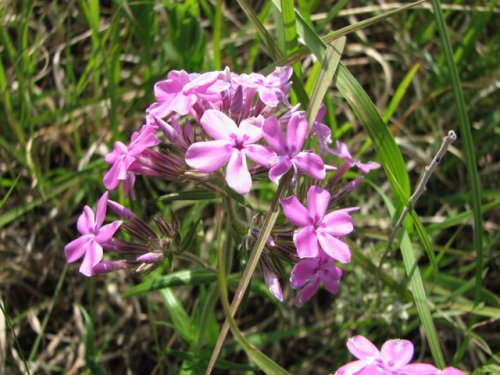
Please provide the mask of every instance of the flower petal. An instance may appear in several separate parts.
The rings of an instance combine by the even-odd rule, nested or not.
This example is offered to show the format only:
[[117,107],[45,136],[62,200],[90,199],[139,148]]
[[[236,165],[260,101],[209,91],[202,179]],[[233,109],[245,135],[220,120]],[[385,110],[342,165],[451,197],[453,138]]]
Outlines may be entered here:
[[337,267],[333,266],[329,267],[321,273],[321,279],[323,282],[325,289],[332,294],[337,294],[340,280],[342,275],[342,270]]
[[105,242],[110,240],[113,236],[114,234],[121,225],[123,221],[115,221],[111,223],[103,226],[98,230],[98,231],[95,238],[97,242],[101,244]]
[[308,226],[313,224],[308,211],[299,201],[296,196],[291,196],[289,197],[280,199],[284,214],[291,223],[296,226],[303,227]]
[[372,170],[380,168],[380,164],[375,162],[372,162],[362,163],[358,161],[355,161],[354,163],[363,173],[367,173]]
[[256,144],[252,144],[245,147],[244,151],[246,155],[253,161],[258,164],[265,167],[269,167],[273,164],[277,157],[275,153],[269,150],[265,147],[261,145]]
[[244,194],[248,193],[251,189],[252,185],[252,181],[250,173],[249,173],[244,153],[236,150],[234,150],[228,162],[226,173],[226,181],[231,188],[240,194]]
[[407,340],[399,339],[392,339],[394,340],[389,340],[384,343],[380,351],[385,363],[389,365],[391,369],[398,369],[408,364],[411,360],[413,356],[414,352],[414,348],[412,342]]
[[86,252],[82,263],[79,269],[80,272],[86,276],[91,276],[94,274],[92,268],[102,260],[103,256],[103,250],[101,246],[95,241],[91,241]]
[[292,158],[292,162],[300,172],[309,176],[315,179],[325,179],[326,173],[324,163],[321,157],[311,152],[300,152]]
[[95,226],[96,231],[100,228],[104,221],[106,214],[107,201],[109,193],[106,191],[101,197],[98,202],[96,211],[96,215],[95,222],[96,220]]
[[225,140],[213,140],[215,141],[199,142],[195,143],[190,146],[186,153],[186,162],[190,167],[205,173],[210,173],[215,171],[225,165],[231,156],[232,150],[231,144]]
[[362,360],[358,360],[356,361],[350,362],[338,369],[333,375],[373,375],[379,373],[377,367],[366,362]]
[[83,211],[83,212],[79,217],[77,221],[77,228],[79,232],[83,235],[85,234],[94,233],[96,225],[94,217],[94,214],[92,210],[89,206],[85,205]]
[[319,253],[318,238],[315,229],[312,225],[309,225],[296,232],[293,237],[294,243],[296,247],[299,258],[312,258],[317,257]]
[[300,288],[317,273],[318,268],[318,264],[317,259],[306,258],[298,262],[293,268],[291,272],[290,280],[290,284],[292,288],[296,289]]
[[288,172],[288,171],[292,166],[292,164],[288,156],[289,155],[278,156],[276,163],[273,166],[269,171],[269,177],[271,181],[277,184],[279,183],[280,178]]
[[266,119],[263,126],[263,131],[264,137],[271,148],[271,149],[279,154],[285,154],[286,140],[282,131],[279,124],[278,120],[274,116]]
[[351,338],[347,341],[347,347],[350,353],[354,355],[357,358],[363,360],[370,360],[376,357],[380,354],[378,350],[373,343],[363,336],[358,335]]
[[309,188],[307,195],[307,204],[310,215],[315,223],[320,223],[324,216],[328,208],[329,203],[330,199],[330,193],[326,190],[316,185],[314,185]]
[[317,278],[313,278],[304,288],[299,291],[295,300],[295,305],[299,306],[306,302],[308,302],[317,292],[319,288],[319,281]]
[[290,153],[294,154],[302,151],[305,141],[308,129],[308,124],[304,113],[300,112],[299,113],[293,114],[287,126],[287,138],[286,142]]
[[406,366],[398,370],[398,374],[405,375],[436,375],[440,374],[445,375],[464,375],[466,374],[460,371],[456,373],[452,372],[448,373],[444,371],[442,372],[434,366],[430,364],[422,363],[414,363]]
[[135,158],[131,156],[124,156],[116,161],[104,176],[103,180],[105,187],[109,190],[114,190],[118,186],[119,182],[127,179],[128,177],[127,173],[129,168],[135,160]]
[[261,121],[254,118],[250,120],[246,119],[241,122],[239,126],[238,134],[243,138],[246,144],[252,144],[258,142],[262,138],[263,134],[262,127],[258,125]]
[[71,263],[77,260],[82,257],[85,253],[87,249],[88,245],[91,240],[93,236],[91,235],[84,235],[72,241],[65,246],[64,250],[67,261]]
[[351,216],[348,213],[355,210],[359,208],[350,208],[348,209],[344,209],[332,211],[325,216],[321,224],[322,230],[334,236],[341,236],[349,234],[353,231],[353,225]]
[[326,254],[344,264],[350,262],[351,254],[349,247],[346,243],[331,235],[324,231],[319,228],[317,237],[322,249]]
[[236,124],[233,120],[223,113],[217,110],[206,110],[200,120],[201,125],[207,134],[212,138],[218,140],[231,140],[231,134],[238,134],[238,128]]

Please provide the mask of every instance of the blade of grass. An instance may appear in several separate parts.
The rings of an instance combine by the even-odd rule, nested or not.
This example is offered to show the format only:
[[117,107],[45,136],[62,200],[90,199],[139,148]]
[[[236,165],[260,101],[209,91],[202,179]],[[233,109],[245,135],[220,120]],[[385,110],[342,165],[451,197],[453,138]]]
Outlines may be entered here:
[[79,306],[80,313],[82,314],[84,318],[86,331],[85,336],[85,363],[87,368],[91,370],[92,374],[104,375],[107,373],[97,363],[96,359],[97,355],[94,344],[95,340],[94,333],[94,329],[92,319],[90,315],[83,306]]
[[[474,224],[473,229],[473,240],[476,253],[475,292],[474,301],[475,305],[480,304],[480,294],[484,264],[483,241],[483,222],[481,214],[481,200],[479,180],[476,164],[476,159],[474,147],[474,142],[468,117],[464,98],[450,40],[439,0],[432,0],[432,7],[440,38],[441,44],[445,57],[446,64],[448,69],[448,77],[451,82],[452,90],[456,107],[460,132],[463,144],[466,166],[471,193],[470,198],[470,202],[472,207]],[[463,357],[470,341],[470,335],[466,332],[466,336],[455,357],[453,362],[459,362]],[[470,325],[474,326],[476,319],[473,315]]]
[[64,267],[62,272],[56,285],[56,287],[48,309],[45,315],[39,332],[36,338],[27,361],[30,363],[32,363],[38,353],[39,346],[41,342],[41,340],[44,336],[47,325],[52,314],[54,308],[57,301],[65,279],[68,268],[69,268],[67,263]]
[[222,10],[223,0],[217,0],[215,7],[215,12],[213,24],[213,34],[212,38],[213,42],[213,61],[215,70],[221,70],[222,68],[221,62],[220,45],[222,30]]

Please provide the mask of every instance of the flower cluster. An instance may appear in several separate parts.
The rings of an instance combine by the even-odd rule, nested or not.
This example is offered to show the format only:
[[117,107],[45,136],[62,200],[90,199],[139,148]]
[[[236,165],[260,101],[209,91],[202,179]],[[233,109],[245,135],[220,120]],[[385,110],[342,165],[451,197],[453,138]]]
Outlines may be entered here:
[[441,370],[430,364],[424,363],[410,363],[414,353],[414,348],[411,341],[400,339],[394,339],[386,341],[382,346],[380,351],[366,338],[362,336],[355,336],[347,341],[347,348],[358,360],[346,364],[336,371],[334,375],[374,375],[378,374],[393,375],[466,375],[462,371],[452,367]]
[[[291,288],[300,289],[296,299],[298,305],[310,300],[322,284],[329,293],[337,293],[342,272],[336,263],[344,264],[350,262],[350,250],[344,238],[354,230],[351,213],[358,208],[335,208],[343,196],[360,183],[361,177],[342,186],[341,179],[349,167],[356,166],[364,173],[378,167],[377,163],[364,164],[354,160],[344,144],[338,142],[337,149],[331,148],[331,133],[329,127],[322,123],[326,111],[322,107],[314,123],[309,125],[304,111],[299,110],[299,105],[291,107],[288,98],[292,68],[279,66],[274,72],[266,76],[257,73],[235,74],[229,70],[189,74],[184,71],[173,71],[153,88],[156,100],[147,110],[144,123],[140,129],[133,133],[129,143],[116,142],[113,149],[104,159],[111,166],[103,178],[104,187],[110,192],[121,186],[127,197],[136,198],[135,184],[138,175],[143,175],[173,182],[196,181],[197,185],[220,194],[226,194],[224,184],[242,196],[251,192],[255,175],[267,176],[276,185],[289,170],[292,175],[291,188],[298,192],[309,184],[306,207],[300,203],[300,193],[281,200],[284,215],[288,222],[281,231],[275,229],[272,233],[260,262],[265,280],[270,290],[279,300],[284,300],[280,280],[284,272],[283,261],[292,264],[290,280]],[[174,254],[179,235],[177,226],[157,217],[154,228],[139,218],[128,209],[108,199],[107,191],[98,202],[95,221],[93,212],[87,205],[76,226],[82,235],[64,248],[69,263],[84,258],[80,271],[87,276],[132,267],[142,268],[159,263],[167,254]],[[103,226],[107,206],[123,220]],[[120,226],[127,232],[131,241],[122,241],[115,237]],[[318,152],[308,146],[310,137],[317,137]],[[338,170],[324,161],[327,156],[333,161],[340,161]],[[103,250],[115,254],[110,261],[104,259]],[[260,231],[252,229],[255,238]]]

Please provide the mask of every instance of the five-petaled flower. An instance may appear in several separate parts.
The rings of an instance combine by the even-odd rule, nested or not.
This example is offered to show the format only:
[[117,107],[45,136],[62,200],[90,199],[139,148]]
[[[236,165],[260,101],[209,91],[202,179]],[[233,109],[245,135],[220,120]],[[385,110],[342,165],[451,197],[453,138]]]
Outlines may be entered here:
[[332,294],[338,293],[339,283],[342,276],[342,269],[333,265],[334,259],[321,252],[316,258],[306,258],[299,261],[292,270],[290,280],[291,287],[295,289],[301,289],[297,295],[295,302],[296,305],[300,305],[310,300],[316,294],[322,282],[326,290]]
[[144,125],[138,132],[134,132],[131,138],[131,143],[127,146],[121,142],[117,141],[112,152],[106,155],[105,160],[107,163],[112,165],[108,172],[104,175],[103,180],[105,187],[109,190],[114,190],[122,180],[124,184],[124,189],[127,195],[132,192],[132,189],[135,179],[134,169],[137,165],[137,160],[144,151],[148,148],[156,145],[162,142],[155,136],[156,127],[149,125]]
[[357,210],[357,207],[347,208],[333,211],[326,214],[330,200],[330,193],[317,185],[314,185],[309,188],[307,195],[307,208],[302,205],[295,195],[281,200],[281,204],[285,215],[292,224],[301,228],[294,235],[294,242],[297,249],[297,255],[301,258],[315,258],[320,254],[320,250],[324,251],[326,254],[342,263],[348,263],[351,257],[349,246],[343,241],[337,237],[346,235],[352,232],[353,228],[352,219],[349,212]]
[[283,132],[278,121],[275,117],[266,118],[263,128],[264,136],[270,147],[278,156],[277,160],[269,172],[269,177],[271,181],[277,183],[284,174],[293,167],[296,175],[299,171],[315,179],[324,179],[326,174],[325,167],[322,158],[312,152],[303,151],[308,131],[308,124],[303,112],[297,112],[292,114],[286,128],[286,136]]
[[94,275],[93,268],[103,259],[103,249],[101,245],[111,239],[116,231],[122,223],[122,221],[115,221],[106,225],[102,225],[106,215],[106,208],[108,196],[108,191],[102,195],[98,202],[95,216],[91,208],[86,205],[77,222],[77,228],[81,236],[67,244],[64,249],[67,261],[71,263],[79,259],[83,256],[84,258],[79,270],[83,275],[90,276]]
[[430,364],[424,363],[416,363],[410,364],[414,351],[413,345],[410,341],[401,339],[394,339],[386,341],[383,345],[380,351],[367,338],[357,335],[348,340],[347,345],[348,349],[358,360],[349,363],[336,370],[335,375],[369,375],[373,374],[402,375],[466,375],[461,371],[451,367],[441,370]]
[[227,164],[226,181],[231,188],[242,195],[251,191],[252,181],[247,165],[246,156],[261,166],[269,167],[276,155],[257,143],[262,137],[261,118],[246,119],[242,121],[238,127],[234,121],[223,113],[217,110],[207,110],[199,121],[206,134],[215,140],[193,143],[186,152],[186,163],[192,168],[205,173],[210,173],[215,171]]

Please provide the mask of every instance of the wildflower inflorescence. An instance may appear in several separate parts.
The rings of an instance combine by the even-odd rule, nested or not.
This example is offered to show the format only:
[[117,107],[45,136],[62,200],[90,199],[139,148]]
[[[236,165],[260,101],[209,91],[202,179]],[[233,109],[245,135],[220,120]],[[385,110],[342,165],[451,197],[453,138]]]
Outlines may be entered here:
[[[128,208],[108,198],[109,193],[121,185],[126,197],[136,199],[135,184],[137,176],[142,175],[172,182],[188,183],[195,180],[196,185],[228,198],[232,197],[224,185],[241,195],[251,193],[255,176],[266,176],[276,185],[288,172],[292,175],[290,188],[296,193],[279,200],[285,220],[271,232],[259,262],[266,283],[271,293],[280,301],[285,300],[280,280],[288,263],[291,270],[290,286],[298,291],[294,304],[300,305],[310,300],[322,285],[331,294],[337,294],[342,274],[341,264],[350,263],[351,253],[345,238],[354,230],[352,215],[359,207],[339,207],[340,200],[362,181],[363,175],[344,184],[346,170],[355,166],[364,174],[380,166],[376,162],[363,163],[354,159],[344,143],[338,141],[335,149],[331,147],[331,129],[322,122],[326,112],[322,107],[315,121],[309,126],[305,113],[289,103],[291,67],[277,67],[274,72],[266,76],[256,73],[238,75],[229,70],[189,74],[184,71],[173,71],[153,88],[156,100],[147,110],[144,123],[140,129],[133,133],[129,143],[116,142],[112,151],[104,157],[110,166],[102,180],[107,191],[99,199],[95,213],[86,205],[76,225],[81,236],[66,245],[65,254],[69,263],[84,257],[79,271],[87,276],[129,268],[144,270],[159,264],[167,257],[180,255],[180,231],[177,223],[157,216],[153,225],[138,217]],[[336,374],[374,373],[413,374],[419,365],[408,365],[414,350],[405,340],[387,342],[380,353],[367,339],[358,336],[349,342],[348,347],[360,360],[339,369]],[[249,247],[259,235],[260,227],[251,224],[245,243]],[[122,219],[104,225],[107,207]],[[119,239],[116,235],[120,228],[127,232],[126,240]],[[308,147],[313,136],[317,138],[317,151]],[[104,251],[115,255],[109,259],[104,259]],[[394,360],[396,352],[402,355]]]
[[[292,69],[288,67],[279,67],[267,76],[256,73],[238,75],[229,70],[190,74],[184,71],[173,71],[154,87],[156,101],[147,109],[144,123],[140,129],[133,133],[129,143],[116,142],[112,151],[105,156],[105,160],[110,166],[102,180],[107,190],[98,203],[96,222],[88,205],[78,221],[78,229],[82,236],[68,244],[64,250],[69,263],[84,257],[80,271],[87,276],[133,267],[140,269],[160,263],[167,254],[174,255],[178,253],[179,234],[176,226],[161,218],[156,218],[154,227],[139,218],[129,209],[107,198],[110,193],[121,185],[126,197],[137,198],[134,187],[137,176],[144,175],[172,182],[187,182],[192,179],[199,185],[218,194],[225,194],[224,184],[242,196],[251,192],[255,175],[267,176],[276,185],[286,173],[292,173],[291,188],[298,192],[309,185],[305,207],[301,202],[299,193],[280,200],[284,215],[288,223],[272,232],[260,261],[264,279],[270,290],[279,300],[283,300],[283,292],[280,280],[284,272],[283,262],[292,264],[290,283],[292,288],[300,289],[295,302],[299,305],[311,299],[322,284],[331,294],[337,293],[342,272],[337,263],[344,264],[350,262],[350,249],[344,238],[353,231],[352,213],[357,207],[332,209],[333,205],[337,206],[341,199],[360,182],[359,178],[342,185],[341,178],[348,168],[356,165],[363,173],[378,167],[377,163],[364,164],[353,160],[344,143],[338,143],[338,150],[331,147],[331,130],[322,122],[326,112],[322,107],[314,123],[309,127],[304,111],[299,110],[299,105],[291,106],[288,99]],[[107,206],[122,219],[102,227]],[[341,161],[339,170],[323,161],[326,156]],[[128,233],[127,241],[118,239],[115,234],[120,226]],[[319,152],[307,147],[309,138],[316,136]],[[256,239],[260,229],[251,226],[249,239]],[[111,260],[104,259],[103,251],[116,254]]]

